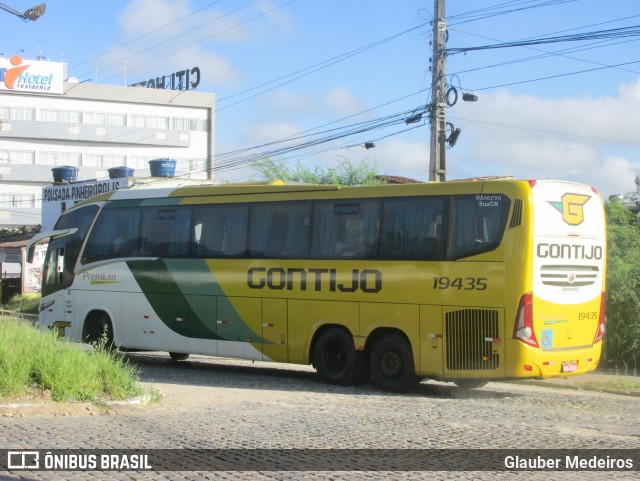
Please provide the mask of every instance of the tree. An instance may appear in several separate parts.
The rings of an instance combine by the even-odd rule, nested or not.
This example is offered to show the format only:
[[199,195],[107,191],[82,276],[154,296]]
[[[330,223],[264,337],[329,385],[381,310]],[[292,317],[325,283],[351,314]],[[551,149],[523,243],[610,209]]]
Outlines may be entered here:
[[336,167],[324,167],[316,166],[312,169],[303,165],[299,160],[292,168],[284,162],[276,162],[268,158],[251,165],[267,180],[278,180],[314,184],[328,184],[349,186],[360,185],[381,185],[387,183],[377,177],[375,166],[369,165],[365,160],[361,160],[359,164],[355,165],[347,158],[338,155]]
[[[622,201],[608,202],[607,209],[608,247],[607,266],[607,304],[606,308],[607,320],[604,342],[603,362],[635,373],[640,366],[640,214],[629,209]],[[635,182],[640,180],[638,174]]]
[[28,234],[34,234],[39,232],[42,226],[38,225],[36,226],[24,226],[17,228],[0,228],[0,238],[9,237],[17,235]]

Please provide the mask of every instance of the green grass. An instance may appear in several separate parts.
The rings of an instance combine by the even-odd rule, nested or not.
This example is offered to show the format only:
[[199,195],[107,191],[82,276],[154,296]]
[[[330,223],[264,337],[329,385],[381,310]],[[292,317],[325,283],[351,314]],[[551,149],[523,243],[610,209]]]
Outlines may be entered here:
[[604,392],[619,392],[640,393],[640,383],[633,381],[627,381],[623,379],[615,380],[603,382],[589,382],[580,384],[580,388],[586,390]]
[[40,299],[40,294],[19,294],[12,297],[5,306],[6,309],[17,312],[29,314],[38,314],[39,305]]
[[53,331],[43,332],[26,323],[10,318],[0,318],[0,397],[20,397],[33,388],[50,392],[53,400],[60,401],[91,401],[124,399],[142,394],[142,390],[138,383],[138,375],[137,370],[115,353],[98,346],[94,349],[85,350],[79,345],[59,340]]

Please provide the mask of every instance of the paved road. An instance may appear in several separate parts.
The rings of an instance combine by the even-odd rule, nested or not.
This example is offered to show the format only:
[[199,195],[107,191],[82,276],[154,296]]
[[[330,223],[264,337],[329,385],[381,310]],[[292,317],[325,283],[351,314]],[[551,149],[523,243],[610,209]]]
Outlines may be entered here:
[[[232,449],[290,448],[307,449],[432,449],[436,448],[467,449],[600,449],[609,450],[633,448],[640,451],[640,428],[637,397],[509,383],[492,383],[478,390],[467,391],[450,384],[426,382],[407,394],[389,394],[378,391],[373,386],[343,387],[326,385],[319,380],[311,368],[195,357],[177,365],[161,354],[128,354],[129,358],[141,367],[141,379],[165,394],[162,403],[145,407],[123,407],[110,415],[0,417],[0,448],[43,449],[121,449],[125,448],[170,449],[181,448]],[[344,479],[512,479],[517,474],[524,479],[637,479],[638,472],[485,472],[463,471],[439,472],[260,472],[63,472],[12,472],[0,474],[0,480],[86,480],[106,480],[297,479],[327,480]],[[324,458],[330,470],[334,450]],[[474,460],[462,458],[457,461],[463,467]]]

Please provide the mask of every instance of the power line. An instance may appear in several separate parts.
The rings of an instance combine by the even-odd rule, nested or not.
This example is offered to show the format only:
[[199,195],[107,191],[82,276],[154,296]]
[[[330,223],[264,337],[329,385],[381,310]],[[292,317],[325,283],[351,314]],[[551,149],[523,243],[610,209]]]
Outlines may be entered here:
[[[76,68],[89,62],[116,51],[121,48],[134,43],[157,32],[161,31],[174,24],[178,23],[187,18],[190,17],[219,3],[224,0],[218,0],[208,4],[201,8],[179,18],[175,20],[126,42],[83,61],[72,66],[69,68]],[[241,8],[244,8],[260,0],[255,0]]]
[[574,137],[594,141],[598,141],[634,145],[640,145],[640,142],[634,142],[616,139],[612,139],[599,137],[595,137],[577,134],[555,130],[554,131],[530,127],[519,126],[517,125],[494,122],[483,121],[475,119],[462,118],[458,117],[450,117],[451,119],[481,124],[499,127],[503,127],[521,130],[531,131],[535,132]]
[[[453,24],[452,22],[451,26],[462,24],[513,13],[531,9],[558,5],[561,4],[574,2],[578,0],[530,0],[525,2],[514,0],[464,13],[449,16],[447,20],[458,19],[466,19]],[[507,7],[521,5],[519,8],[514,8],[507,10],[499,10]],[[532,4],[534,5],[523,6],[527,4]]]
[[[408,29],[339,55],[275,79],[226,97],[218,102],[224,102],[230,99],[275,83],[280,82],[273,86],[221,108],[217,108],[215,112],[219,112],[245,101],[258,96],[323,69],[336,64],[361,53],[381,45],[427,25],[424,23]],[[282,81],[282,80],[289,79],[290,80]]]
[[469,89],[469,90],[476,91],[488,90],[498,88],[535,82],[545,80],[547,80],[575,75],[603,70],[607,69],[636,64],[640,63],[640,59],[636,61],[633,61],[599,67],[577,71],[541,77],[526,80],[518,81],[496,85],[485,87]]
[[[512,60],[456,72],[448,74],[452,76],[499,67],[552,57],[556,56],[591,64],[607,67],[615,68],[619,70],[631,73],[640,73],[636,70],[625,69],[581,58],[568,55],[565,53],[573,53],[580,52],[623,44],[624,43],[637,42],[639,39],[630,39],[628,40],[612,41],[602,40],[598,42],[593,42],[587,46],[579,47],[570,47],[565,49],[549,52],[531,47],[524,47],[531,50],[541,52],[541,54]],[[492,38],[475,35],[482,38],[490,39]]]
[[554,43],[591,40],[598,39],[614,38],[635,37],[640,36],[640,24],[634,26],[626,27],[560,36],[540,37],[517,41],[503,42],[496,44],[472,47],[450,48],[446,49],[448,55],[452,55],[474,51],[528,46]]
[[[282,4],[248,19],[224,30],[215,33],[172,51],[167,53],[161,54],[163,58],[181,51],[198,44],[203,41],[225,33],[264,16],[265,16],[298,0],[290,0]],[[160,57],[158,57],[129,69],[129,71],[136,70],[157,61]],[[158,43],[133,55],[134,56],[159,46],[165,43],[174,41],[174,38],[166,41]],[[105,81],[116,77],[120,74],[119,73],[106,78]],[[111,66],[119,62],[113,62],[107,66]],[[186,32],[181,35],[185,35],[192,32]]]

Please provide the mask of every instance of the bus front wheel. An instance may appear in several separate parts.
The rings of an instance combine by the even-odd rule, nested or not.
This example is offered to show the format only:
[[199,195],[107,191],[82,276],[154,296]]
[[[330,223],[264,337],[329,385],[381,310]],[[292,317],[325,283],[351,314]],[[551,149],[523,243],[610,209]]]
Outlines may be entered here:
[[363,382],[368,376],[368,372],[364,352],[355,350],[354,342],[352,336],[344,330],[339,328],[331,328],[321,334],[315,345],[313,353],[313,363],[319,375],[326,381],[333,384],[345,385]]
[[109,350],[114,349],[114,340],[113,329],[110,318],[107,314],[102,312],[103,313],[95,313],[86,320],[83,331],[83,338],[84,342]]
[[403,336],[396,334],[387,334],[375,341],[371,350],[370,363],[370,369],[374,382],[383,389],[387,391],[397,392],[405,390],[418,381],[415,371],[412,350],[409,342]]

